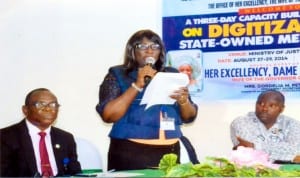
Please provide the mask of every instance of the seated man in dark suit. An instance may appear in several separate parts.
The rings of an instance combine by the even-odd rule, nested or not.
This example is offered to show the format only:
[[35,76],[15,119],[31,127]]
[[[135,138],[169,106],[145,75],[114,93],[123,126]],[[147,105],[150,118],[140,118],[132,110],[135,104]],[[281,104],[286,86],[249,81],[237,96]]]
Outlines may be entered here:
[[[0,147],[0,177],[25,177],[42,176],[46,177],[51,176],[60,176],[73,175],[81,172],[81,166],[77,159],[76,144],[72,134],[57,128],[51,126],[57,117],[59,106],[57,99],[53,93],[47,89],[43,88],[39,88],[28,93],[25,100],[25,104],[22,108],[25,118],[21,122],[5,128],[0,129],[0,138],[1,142]],[[43,140],[40,131],[46,134]]]

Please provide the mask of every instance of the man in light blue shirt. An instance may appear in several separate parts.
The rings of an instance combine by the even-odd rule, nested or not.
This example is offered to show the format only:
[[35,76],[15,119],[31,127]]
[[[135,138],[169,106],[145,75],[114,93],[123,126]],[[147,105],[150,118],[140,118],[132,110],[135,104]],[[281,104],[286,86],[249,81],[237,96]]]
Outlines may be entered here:
[[239,146],[251,147],[265,152],[269,154],[269,158],[273,161],[281,161],[300,162],[300,121],[291,118],[281,114],[283,112],[285,105],[284,106],[285,99],[284,95],[278,91],[274,90],[268,90],[261,93],[258,97],[256,104],[255,112],[249,112],[247,115],[236,118],[231,124],[230,128],[231,130],[231,139],[233,143],[235,149]]

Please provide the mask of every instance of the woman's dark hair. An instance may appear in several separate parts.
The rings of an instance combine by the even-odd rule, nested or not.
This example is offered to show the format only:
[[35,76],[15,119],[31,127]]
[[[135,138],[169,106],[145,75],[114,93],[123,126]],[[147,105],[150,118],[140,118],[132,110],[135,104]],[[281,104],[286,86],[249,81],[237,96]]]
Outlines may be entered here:
[[138,31],[131,36],[126,45],[125,51],[124,60],[123,66],[126,67],[126,72],[128,73],[132,71],[139,66],[138,62],[135,59],[135,49],[136,45],[141,43],[144,37],[151,41],[160,45],[161,47],[161,51],[159,57],[159,58],[155,64],[155,66],[156,70],[161,71],[163,67],[165,60],[165,48],[163,42],[160,37],[159,35],[152,31],[147,29],[143,30]]

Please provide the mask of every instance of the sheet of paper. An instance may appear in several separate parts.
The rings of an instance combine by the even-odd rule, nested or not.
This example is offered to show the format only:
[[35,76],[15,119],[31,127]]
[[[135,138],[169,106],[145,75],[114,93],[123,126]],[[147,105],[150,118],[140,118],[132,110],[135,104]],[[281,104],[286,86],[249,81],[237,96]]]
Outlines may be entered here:
[[144,95],[140,104],[147,104],[146,109],[153,105],[160,104],[172,104],[176,101],[175,100],[169,97],[174,91],[179,89],[180,87],[187,86],[189,82],[188,76],[186,74],[180,73],[176,73],[158,72],[151,81],[146,89]]
[[136,173],[124,172],[110,172],[108,173],[99,173],[98,172],[97,177],[141,177],[145,174],[140,173]]

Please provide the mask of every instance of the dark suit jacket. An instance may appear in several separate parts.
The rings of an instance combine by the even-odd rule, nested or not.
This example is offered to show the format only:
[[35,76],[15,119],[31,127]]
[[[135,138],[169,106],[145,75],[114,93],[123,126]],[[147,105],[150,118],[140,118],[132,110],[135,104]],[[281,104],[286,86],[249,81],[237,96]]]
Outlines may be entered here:
[[[8,127],[0,129],[0,137],[1,141],[0,150],[0,161],[1,159],[0,168],[0,176],[9,177],[7,176],[20,177],[32,177],[38,174],[34,152],[32,143],[27,126],[24,119],[22,121],[18,123]],[[76,144],[73,135],[67,132],[57,128],[52,127],[50,132],[53,149],[56,162],[58,170],[57,176],[72,175],[81,172],[81,168],[80,164],[77,159]],[[69,163],[64,163],[64,160],[68,160],[69,158]]]

